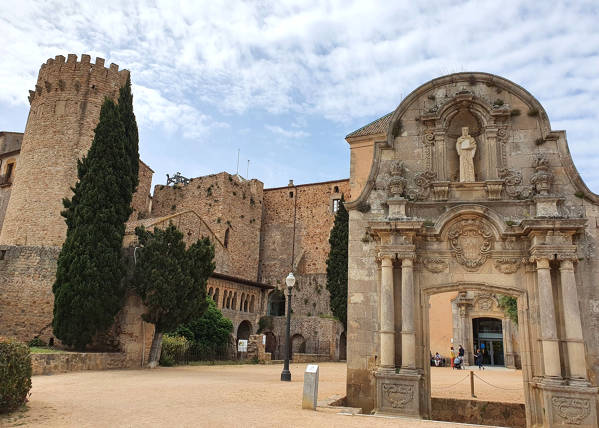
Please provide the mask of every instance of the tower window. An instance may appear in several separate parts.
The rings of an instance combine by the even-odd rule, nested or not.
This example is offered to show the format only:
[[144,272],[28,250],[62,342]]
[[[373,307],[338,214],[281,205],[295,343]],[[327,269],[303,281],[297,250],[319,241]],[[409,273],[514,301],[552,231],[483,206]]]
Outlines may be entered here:
[[334,193],[339,193],[339,188],[338,186],[334,186]]
[[289,192],[289,197],[292,198],[293,198],[294,194],[294,192],[292,191]]
[[6,175],[6,181],[8,181],[11,179],[14,168],[14,163],[9,163],[7,164]]

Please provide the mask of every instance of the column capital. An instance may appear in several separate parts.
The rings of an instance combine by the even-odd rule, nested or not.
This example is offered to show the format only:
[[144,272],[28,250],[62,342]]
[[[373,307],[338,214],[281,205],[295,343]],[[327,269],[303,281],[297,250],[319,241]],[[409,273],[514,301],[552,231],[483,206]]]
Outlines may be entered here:
[[546,257],[534,256],[530,258],[531,263],[532,262],[536,262],[536,265],[537,269],[548,269],[550,268],[549,264],[550,258]]
[[415,256],[411,255],[408,257],[401,257],[402,263],[402,268],[407,267],[413,267],[414,263],[414,257]]
[[379,261],[384,265],[385,265],[389,266],[393,261],[396,257],[396,255],[394,252],[384,251],[379,251],[377,255],[377,260]]
[[570,262],[576,262],[578,259],[576,254],[574,253],[558,253],[556,258],[561,262],[560,266],[564,264],[563,262],[569,261]]

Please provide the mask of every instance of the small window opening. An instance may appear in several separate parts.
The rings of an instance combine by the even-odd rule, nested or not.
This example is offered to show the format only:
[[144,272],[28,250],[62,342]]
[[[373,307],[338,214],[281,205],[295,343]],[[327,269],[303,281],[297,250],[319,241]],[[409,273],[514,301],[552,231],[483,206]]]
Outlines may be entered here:
[[227,248],[228,248],[229,238],[229,228],[227,228],[225,232],[224,243],[224,247]]
[[4,260],[6,255],[7,250],[0,250],[0,260]]
[[339,193],[339,188],[338,186],[334,186],[334,193]]
[[292,191],[289,192],[289,197],[292,198],[293,198],[294,194],[294,192]]
[[9,163],[8,165],[7,163],[6,176],[6,180],[8,181],[11,179],[14,168],[14,163]]

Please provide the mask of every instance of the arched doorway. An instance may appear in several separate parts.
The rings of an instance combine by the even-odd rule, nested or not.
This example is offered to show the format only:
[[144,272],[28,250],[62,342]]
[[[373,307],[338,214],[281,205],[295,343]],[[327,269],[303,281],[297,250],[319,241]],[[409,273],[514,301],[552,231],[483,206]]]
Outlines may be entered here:
[[268,302],[267,315],[274,316],[285,316],[285,298],[284,293],[280,290],[275,290],[269,295]]
[[250,322],[246,320],[243,320],[239,325],[237,331],[237,340],[248,340],[252,332],[252,326]]
[[339,360],[343,361],[346,360],[346,349],[347,345],[346,340],[346,333],[342,332],[339,339]]
[[290,353],[290,358],[291,360],[293,354],[298,353],[305,353],[306,351],[306,342],[304,337],[300,334],[294,334],[291,340]]
[[265,335],[266,337],[265,352],[269,352],[271,353],[271,357],[273,360],[276,359],[277,349],[277,340],[275,335],[271,332],[266,332]]
[[483,364],[493,366],[505,366],[504,355],[504,349],[502,323],[501,319],[491,318],[476,318],[472,320],[473,336],[473,347],[475,350],[480,349],[483,355]]

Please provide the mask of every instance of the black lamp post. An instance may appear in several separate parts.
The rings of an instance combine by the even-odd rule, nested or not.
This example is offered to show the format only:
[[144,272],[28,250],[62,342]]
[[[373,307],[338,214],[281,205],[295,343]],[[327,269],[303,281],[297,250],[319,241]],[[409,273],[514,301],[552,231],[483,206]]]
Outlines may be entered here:
[[292,289],[295,283],[295,278],[293,273],[289,273],[285,281],[287,286],[288,292],[287,318],[286,331],[285,354],[284,366],[283,370],[281,374],[281,381],[291,381],[291,374],[289,369],[290,333],[290,325],[291,307],[291,303]]

